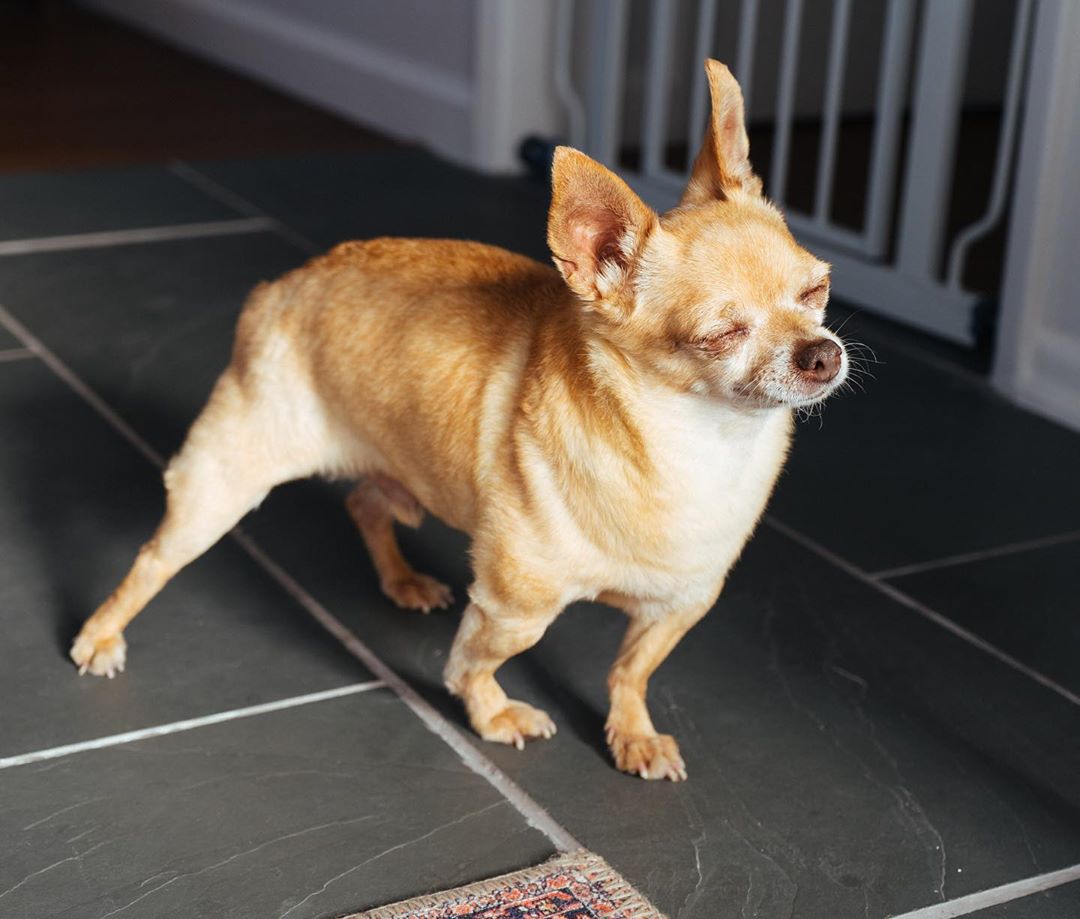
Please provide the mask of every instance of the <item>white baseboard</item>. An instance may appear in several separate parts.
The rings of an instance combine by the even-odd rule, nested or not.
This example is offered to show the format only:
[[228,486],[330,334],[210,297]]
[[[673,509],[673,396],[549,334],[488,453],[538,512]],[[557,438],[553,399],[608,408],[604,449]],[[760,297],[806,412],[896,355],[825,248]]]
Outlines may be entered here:
[[1075,430],[1080,431],[1080,349],[1080,340],[1058,330],[1037,334],[1031,358],[1024,368],[1015,396],[1023,404]]
[[473,161],[473,87],[465,77],[404,57],[351,37],[347,38],[299,19],[238,0],[82,0],[84,5],[134,25],[229,68],[248,74],[319,106],[400,139],[422,143],[448,158],[465,163]]

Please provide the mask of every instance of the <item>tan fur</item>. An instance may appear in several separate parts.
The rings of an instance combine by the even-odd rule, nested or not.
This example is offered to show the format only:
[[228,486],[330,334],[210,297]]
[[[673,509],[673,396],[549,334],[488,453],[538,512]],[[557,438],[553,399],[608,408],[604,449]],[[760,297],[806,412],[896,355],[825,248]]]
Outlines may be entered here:
[[709,610],[764,507],[788,449],[792,406],[817,402],[843,381],[847,356],[805,372],[795,365],[799,348],[838,340],[822,328],[828,268],[796,244],[748,166],[740,90],[723,65],[708,63],[714,114],[683,203],[662,218],[645,206],[621,180],[579,152],[560,147],[554,166],[549,238],[558,271],[500,249],[469,242],[390,239],[346,243],[251,294],[238,326],[233,358],[166,474],[166,516],[125,580],[84,626],[71,651],[81,670],[113,676],[124,664],[123,628],[178,570],[203,552],[281,481],[316,474],[356,477],[347,507],[368,546],[384,591],[399,605],[426,610],[450,603],[449,589],[412,570],[396,546],[393,522],[418,526],[424,509],[471,535],[475,579],[444,676],[483,738],[517,745],[555,732],[546,713],[507,698],[494,677],[504,660],[532,646],[569,602],[594,597],[626,610],[631,624],[609,680],[608,741],[618,768],[650,778],[686,777],[675,740],[655,732],[644,700],[649,677],[687,630]]

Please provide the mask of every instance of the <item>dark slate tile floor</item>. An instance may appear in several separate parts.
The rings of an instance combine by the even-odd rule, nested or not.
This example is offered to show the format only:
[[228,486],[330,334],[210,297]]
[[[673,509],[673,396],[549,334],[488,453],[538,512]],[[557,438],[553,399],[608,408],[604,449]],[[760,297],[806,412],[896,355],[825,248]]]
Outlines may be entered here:
[[142,228],[230,219],[241,216],[160,167],[132,167],[81,172],[37,174],[33,173],[4,176],[0,182],[0,241]]
[[[791,462],[770,508],[773,514],[871,573],[1075,530],[1080,502],[1080,477],[1075,474],[1080,448],[1077,435],[1001,400],[985,385],[914,360],[883,342],[871,341],[880,363],[869,368],[876,378],[865,380],[866,394],[857,391],[833,400],[822,416],[800,426]],[[859,338],[865,335],[856,317],[841,332]]]
[[22,349],[22,344],[12,333],[2,326],[0,326],[0,354],[11,351]]
[[1013,656],[1024,661],[1080,696],[1080,617],[1076,616],[1080,600],[1080,533],[1079,537],[1057,545],[933,569],[890,579],[890,583],[980,635]]
[[463,883],[549,857],[552,847],[488,784],[471,772],[386,689],[358,695],[7,770],[0,791],[0,914],[7,917],[90,916],[203,917],[334,916],[361,906],[393,901],[427,889]]
[[[519,751],[473,744],[582,843],[599,852],[673,917],[886,917],[1080,863],[1080,708],[1076,705],[1075,542],[924,569],[885,581],[1015,658],[1020,670],[935,624],[855,572],[880,572],[1080,529],[1080,496],[1073,473],[1080,437],[999,401],[983,384],[897,344],[874,320],[856,316],[845,329],[872,344],[880,359],[866,392],[843,397],[800,428],[791,464],[771,509],[777,523],[810,537],[810,549],[767,524],[753,541],[718,606],[659,671],[651,691],[657,723],[680,736],[692,778],[684,786],[649,784],[615,773],[602,746],[604,673],[621,635],[621,617],[594,605],[570,609],[537,648],[504,668],[509,690],[547,708],[563,728],[554,740]],[[0,770],[0,916],[326,916],[516,868],[543,858],[553,846],[385,689]],[[371,680],[371,675],[228,539],[180,576],[129,629],[129,670],[114,682],[76,678],[63,653],[75,625],[114,584],[161,510],[156,469],[39,360],[0,363],[0,614],[15,652],[0,680],[0,757]],[[33,177],[33,196],[0,182],[0,202],[43,199],[56,221],[33,235],[73,233],[80,201],[104,201],[93,228],[188,222],[201,205],[225,218],[267,212],[289,231],[0,258],[0,302],[157,452],[173,451],[227,359],[233,322],[248,288],[303,261],[297,235],[323,247],[348,237],[392,233],[471,236],[543,256],[545,191],[529,182],[480,178],[415,151],[196,164],[227,192],[212,199],[165,168],[137,170],[151,208],[125,197],[122,173]],[[426,617],[399,612],[379,595],[359,540],[340,506],[341,486],[307,481],[280,488],[243,526],[274,561],[459,729],[465,723],[438,678],[461,609]],[[469,578],[463,538],[433,521],[402,539],[415,564],[451,582],[460,598]],[[978,913],[1048,919],[1076,914],[1075,884]],[[816,544],[844,559],[846,570],[810,550]],[[220,211],[234,193],[250,204]]]
[[236,160],[194,163],[190,168],[274,218],[322,250],[345,239],[384,236],[409,236],[463,238],[504,246],[548,262],[546,238],[547,188],[530,180],[481,177],[415,149],[373,152],[361,156],[325,152],[298,157],[267,158],[255,162]]
[[130,565],[134,551],[155,528],[163,505],[160,474],[38,360],[0,363],[0,621],[6,635],[7,669],[0,683],[0,758],[373,679],[321,627],[297,613],[298,607],[229,539],[207,553],[204,564],[183,571],[157,605],[161,615],[138,622],[127,635],[144,664],[115,681],[42,677],[67,671],[66,651],[78,626],[111,591]]
[[[672,915],[705,916],[718,896],[752,904],[760,916],[890,915],[934,901],[942,887],[949,898],[1080,861],[1080,828],[1075,777],[1080,760],[1076,707],[855,581],[766,527],[751,545],[716,610],[679,647],[652,682],[653,711],[659,726],[679,736],[691,775],[687,785],[642,787],[637,780],[613,775],[602,742],[605,668],[615,655],[623,625],[620,615],[585,604],[566,613],[531,653],[506,665],[502,674],[509,693],[545,707],[562,728],[553,741],[525,752],[490,747],[485,752],[584,843],[624,870]],[[308,485],[282,491],[249,524],[253,533],[385,660],[457,722],[461,715],[439,690],[438,677],[458,616],[406,617],[378,598],[369,573],[355,572],[338,547],[355,540],[337,509],[337,496]],[[468,581],[461,539],[434,525],[409,541],[410,557],[461,591]],[[303,531],[294,528],[301,512],[307,515]]]

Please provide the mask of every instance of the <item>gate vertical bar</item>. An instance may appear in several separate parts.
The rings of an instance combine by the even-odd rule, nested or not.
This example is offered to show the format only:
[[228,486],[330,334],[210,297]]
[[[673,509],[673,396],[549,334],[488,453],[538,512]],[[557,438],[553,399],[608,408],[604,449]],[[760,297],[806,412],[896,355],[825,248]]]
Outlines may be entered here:
[[743,0],[740,11],[737,52],[737,78],[743,92],[746,121],[750,119],[752,80],[758,18],[758,0]]
[[972,0],[925,0],[919,53],[906,178],[904,183],[897,260],[901,272],[919,278],[936,279],[942,257],[942,248],[965,73],[972,7]]
[[985,212],[977,221],[963,229],[956,238],[948,262],[946,281],[950,288],[960,290],[967,251],[973,242],[989,232],[1002,216],[1006,203],[1017,130],[1020,118],[1020,106],[1025,77],[1031,16],[1032,0],[1018,0],[1013,29],[1013,37],[1004,105],[1004,118],[1000,131],[990,199]]
[[871,156],[871,167],[868,181],[865,232],[867,254],[873,257],[883,257],[887,245],[893,207],[896,169],[899,158],[901,125],[909,66],[909,54],[915,14],[914,0],[889,0],[884,33],[882,62],[876,104],[876,115]]
[[589,17],[590,59],[588,74],[586,132],[587,153],[612,168],[617,165],[621,135],[622,102],[628,19],[628,0],[593,0],[585,7]]
[[688,132],[688,168],[692,166],[698,147],[701,142],[707,110],[707,82],[704,70],[704,61],[711,56],[716,20],[716,0],[701,0],[697,25],[697,33],[693,63],[694,73]]
[[785,200],[786,182],[790,145],[796,76],[798,65],[798,55],[802,13],[802,0],[787,0],[786,12],[780,62],[780,71],[773,153],[770,177],[769,195],[781,206]]
[[586,143],[586,114],[584,105],[573,84],[572,66],[575,4],[575,0],[555,0],[555,37],[553,49],[554,63],[554,81],[557,94],[568,118],[568,138],[571,146],[579,148]]
[[672,38],[675,12],[675,0],[655,0],[653,7],[653,24],[648,51],[642,139],[643,151],[642,160],[645,174],[654,176],[664,171],[664,152],[666,123],[666,96],[668,92]]
[[822,135],[819,152],[814,208],[814,219],[821,224],[827,224],[832,197],[832,190],[835,167],[840,110],[842,101],[843,77],[846,60],[847,41],[851,12],[851,0],[834,0],[831,34],[828,48],[829,60],[826,81]]

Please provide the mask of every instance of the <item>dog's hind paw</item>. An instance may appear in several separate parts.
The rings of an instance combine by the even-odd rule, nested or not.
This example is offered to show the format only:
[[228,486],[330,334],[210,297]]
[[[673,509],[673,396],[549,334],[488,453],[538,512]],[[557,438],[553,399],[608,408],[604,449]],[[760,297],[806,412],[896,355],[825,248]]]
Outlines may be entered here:
[[453,595],[450,588],[433,578],[416,572],[382,582],[382,590],[399,607],[418,610],[427,613],[436,608],[445,609],[453,603]]
[[117,634],[101,639],[96,640],[81,634],[75,640],[69,653],[71,658],[78,667],[80,675],[87,673],[112,678],[118,673],[124,671],[126,656],[126,643],[122,634]]
[[515,746],[519,750],[523,749],[527,739],[550,739],[558,729],[546,712],[522,702],[510,701],[503,709],[483,724],[473,724],[477,731],[483,739]]
[[667,779],[681,782],[687,778],[687,772],[676,741],[669,735],[653,735],[629,736],[609,731],[608,743],[617,767],[622,771],[650,780]]

